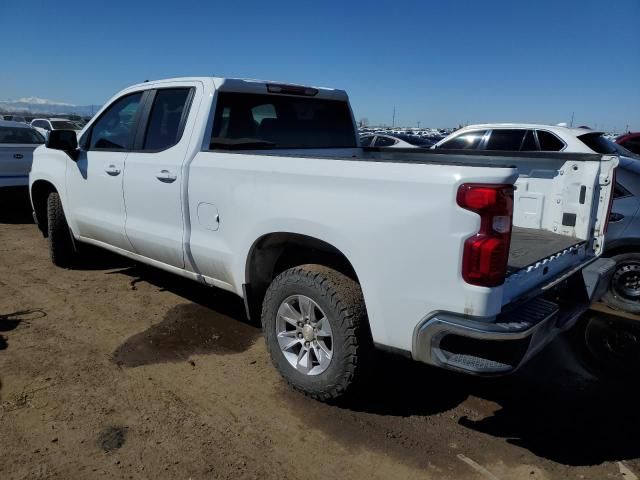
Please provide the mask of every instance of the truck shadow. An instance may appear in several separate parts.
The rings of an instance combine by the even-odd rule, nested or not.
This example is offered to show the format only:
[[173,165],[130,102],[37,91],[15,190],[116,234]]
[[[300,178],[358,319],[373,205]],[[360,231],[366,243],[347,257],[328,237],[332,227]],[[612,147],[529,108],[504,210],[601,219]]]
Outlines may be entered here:
[[34,223],[33,220],[31,206],[27,187],[10,187],[0,189],[0,223],[9,224],[29,224]]
[[[564,465],[577,466],[596,465],[606,461],[630,460],[640,458],[640,442],[636,441],[640,424],[640,411],[637,407],[638,390],[632,379],[618,383],[599,381],[579,367],[564,339],[558,339],[522,370],[508,377],[489,379],[472,377],[440,370],[399,357],[380,353],[372,379],[358,395],[331,406],[316,402],[283,387],[282,398],[304,422],[349,445],[359,444],[365,448],[378,448],[419,464],[424,462],[425,451],[435,452],[447,448],[449,438],[469,436],[469,430],[526,449],[535,455]],[[228,292],[209,287],[145,266],[136,266],[107,273],[129,276],[133,286],[141,280],[180,296],[196,305],[168,313],[170,322],[174,322],[173,313],[199,316],[204,307],[211,318],[222,317],[233,327],[227,330],[256,337],[260,332],[246,317],[242,300]],[[189,345],[200,352],[198,345]]]
[[638,389],[632,378],[621,381],[601,381],[591,376],[577,363],[563,338],[557,340],[522,370],[508,377],[490,379],[476,378],[438,370],[412,362],[391,358],[386,359],[378,371],[372,388],[340,406],[348,410],[401,417],[426,417],[453,409],[452,416],[459,426],[496,438],[504,439],[509,443],[528,450],[535,455],[564,465],[583,466],[596,465],[606,461],[630,460],[640,458],[640,444],[637,440],[637,433],[640,426],[640,411],[637,407]]

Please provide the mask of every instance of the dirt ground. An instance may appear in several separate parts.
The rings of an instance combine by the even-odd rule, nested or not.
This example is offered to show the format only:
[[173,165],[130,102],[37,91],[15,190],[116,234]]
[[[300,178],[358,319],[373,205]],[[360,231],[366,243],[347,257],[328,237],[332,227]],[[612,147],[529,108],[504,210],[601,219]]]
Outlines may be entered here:
[[628,382],[604,385],[576,366],[561,339],[556,342],[519,373],[506,379],[482,380],[444,372],[396,358],[380,356],[373,384],[359,397],[337,407],[320,404],[289,390],[269,362],[260,330],[246,321],[240,298],[107,255],[96,255],[83,269],[63,270],[50,265],[45,243],[17,195],[0,201],[0,288],[0,479],[72,478],[197,479],[219,478],[304,479],[566,479],[637,479],[640,474],[639,414],[637,389]]

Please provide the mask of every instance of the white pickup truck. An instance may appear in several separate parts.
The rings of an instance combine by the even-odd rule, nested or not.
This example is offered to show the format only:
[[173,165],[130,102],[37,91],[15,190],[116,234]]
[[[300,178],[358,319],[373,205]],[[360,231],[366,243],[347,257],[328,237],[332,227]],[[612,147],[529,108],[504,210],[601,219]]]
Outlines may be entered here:
[[91,244],[243,297],[249,317],[261,317],[266,343],[276,368],[296,388],[319,400],[332,400],[348,392],[366,376],[375,346],[437,366],[482,376],[513,372],[562,330],[569,328],[607,282],[598,281],[610,273],[611,263],[598,257],[602,249],[617,157],[610,155],[444,151],[361,148],[345,91],[248,80],[213,78],[181,78],[137,84],[115,95],[77,137],[73,131],[52,130],[46,145],[35,150],[29,188],[36,222],[48,241],[53,263],[66,268],[77,263],[79,242]]

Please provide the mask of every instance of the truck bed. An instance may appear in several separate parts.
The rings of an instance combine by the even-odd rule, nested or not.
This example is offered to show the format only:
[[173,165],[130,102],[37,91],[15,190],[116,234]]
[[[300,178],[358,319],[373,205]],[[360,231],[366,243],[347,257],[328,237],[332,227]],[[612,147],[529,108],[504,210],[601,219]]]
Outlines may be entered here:
[[513,226],[512,235],[508,261],[508,274],[522,269],[556,253],[583,242],[583,240],[563,235],[558,234],[545,230],[533,229]]

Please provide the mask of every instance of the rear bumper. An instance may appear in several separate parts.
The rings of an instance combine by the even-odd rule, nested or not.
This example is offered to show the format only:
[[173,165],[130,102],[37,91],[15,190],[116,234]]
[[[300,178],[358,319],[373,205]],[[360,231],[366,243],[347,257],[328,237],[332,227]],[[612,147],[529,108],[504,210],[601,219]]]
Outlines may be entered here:
[[501,375],[511,373],[523,365],[561,332],[573,326],[582,313],[586,311],[591,301],[599,299],[606,289],[616,263],[608,259],[598,259],[581,272],[577,272],[552,290],[527,301],[502,313],[493,319],[482,319],[446,312],[436,312],[428,316],[415,328],[413,342],[412,357],[416,360],[444,368],[476,375]]

